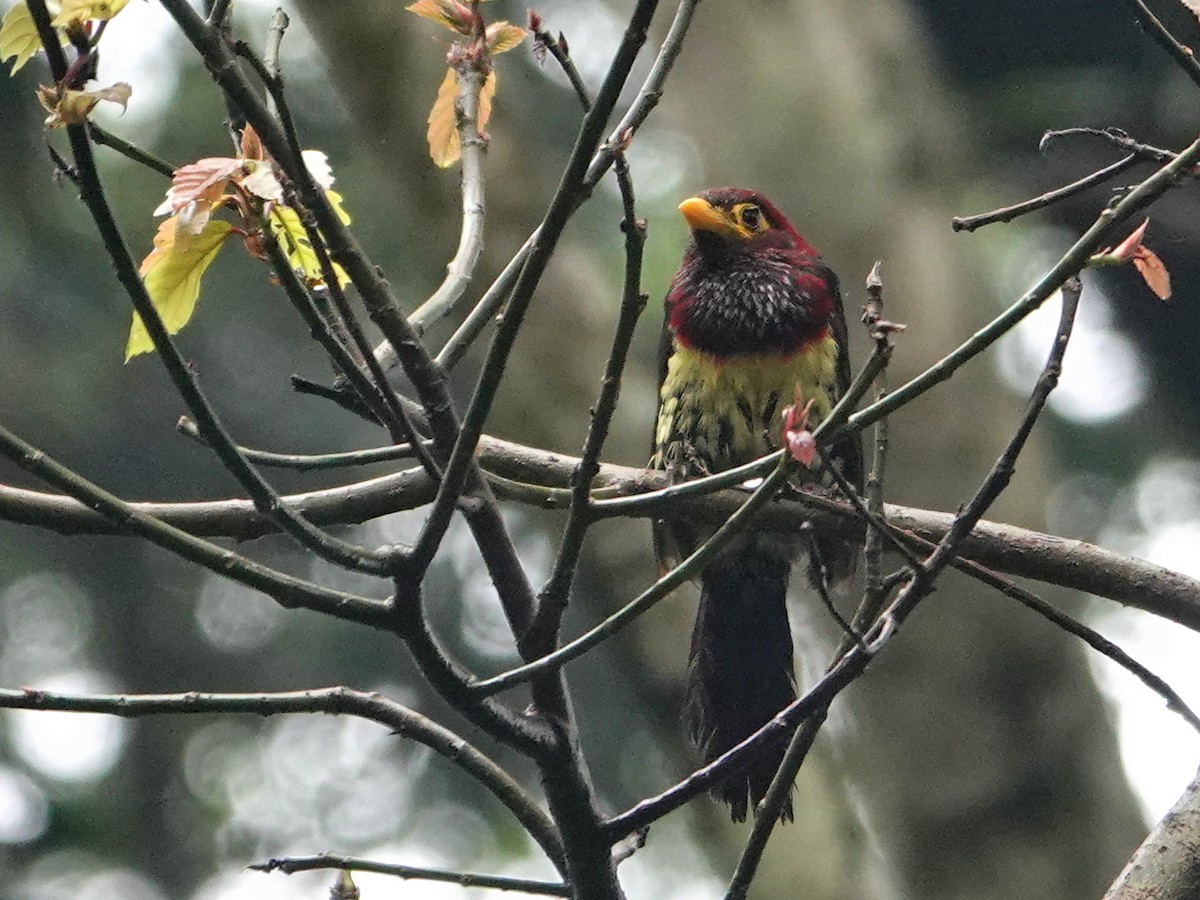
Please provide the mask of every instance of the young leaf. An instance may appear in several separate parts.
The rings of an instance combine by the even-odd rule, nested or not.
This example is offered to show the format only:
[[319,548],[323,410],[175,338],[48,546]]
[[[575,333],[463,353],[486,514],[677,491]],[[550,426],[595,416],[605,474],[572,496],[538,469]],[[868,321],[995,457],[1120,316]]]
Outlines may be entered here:
[[[313,248],[299,215],[292,208],[282,205],[274,205],[270,212],[269,227],[292,267],[310,286],[324,286],[325,280],[318,256]],[[340,286],[345,287],[350,281],[348,274],[337,263],[333,263],[333,270]],[[340,206],[340,196],[330,198],[340,215],[345,215]],[[349,221],[347,216],[343,221]]]
[[428,119],[427,138],[431,157],[436,165],[443,168],[450,166],[460,158],[459,140],[456,127],[455,104],[457,93],[456,75],[454,68],[448,68],[439,89]]
[[351,217],[344,207],[344,199],[341,194],[333,190],[326,190],[326,195],[331,205],[343,224],[350,224],[352,220]]
[[1139,247],[1133,259],[1133,264],[1147,285],[1159,299],[1165,301],[1170,299],[1172,293],[1169,274],[1165,266],[1157,255],[1143,245]]
[[455,0],[417,0],[405,9],[444,26],[463,35],[468,36],[472,33],[472,22],[473,18],[471,10],[468,6]]
[[[461,155],[460,141],[457,127],[456,104],[458,88],[455,69],[449,68],[439,88],[436,100],[429,116],[427,136],[431,157],[437,166],[445,168],[458,161]],[[497,83],[494,69],[486,78],[481,88],[478,104],[478,115],[477,128],[481,133],[489,120]]]
[[[142,263],[140,269],[146,289],[168,332],[174,334],[184,327],[192,316],[199,293],[201,276],[212,262],[232,229],[232,224],[222,220],[209,220],[201,232],[189,240],[185,250],[176,245],[176,217],[170,217],[161,224],[154,240],[154,248]],[[141,318],[135,311],[125,354],[126,363],[134,356],[155,349]]]
[[13,58],[13,62],[10,74],[15,74],[41,47],[40,39],[25,2],[17,2],[5,15],[0,26],[0,62]]
[[64,125],[74,125],[83,123],[97,103],[103,100],[121,105],[125,109],[132,92],[131,86],[125,82],[118,82],[108,87],[89,90],[68,89],[60,91],[52,87],[40,86],[38,90],[38,98],[44,108],[52,114],[44,122],[46,128],[55,128]]
[[108,20],[117,15],[127,4],[129,0],[63,0],[59,14],[51,21],[55,28],[65,28],[72,22],[79,22],[91,20]]
[[525,29],[505,21],[497,21],[487,26],[485,35],[487,47],[492,54],[499,54],[515,48],[521,44],[526,35]]
[[496,92],[497,82],[496,72],[492,70],[487,76],[481,88],[478,107],[477,131],[483,133],[490,118],[492,108],[492,102]]

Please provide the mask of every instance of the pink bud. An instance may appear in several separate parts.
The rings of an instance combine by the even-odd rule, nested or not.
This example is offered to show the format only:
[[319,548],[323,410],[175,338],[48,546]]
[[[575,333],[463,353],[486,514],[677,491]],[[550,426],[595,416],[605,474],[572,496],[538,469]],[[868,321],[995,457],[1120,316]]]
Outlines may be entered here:
[[1148,217],[1139,226],[1110,253],[1122,262],[1129,262],[1135,258],[1135,254],[1141,243],[1149,223]]
[[790,430],[786,432],[786,439],[789,452],[796,461],[807,467],[811,466],[816,458],[817,444],[811,431],[805,429],[800,431]]

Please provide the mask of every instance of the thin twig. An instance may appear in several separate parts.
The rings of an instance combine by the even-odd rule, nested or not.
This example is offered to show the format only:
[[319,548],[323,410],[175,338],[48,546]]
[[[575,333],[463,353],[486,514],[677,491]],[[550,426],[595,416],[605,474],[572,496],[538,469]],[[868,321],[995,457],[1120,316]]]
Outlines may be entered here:
[[579,464],[572,478],[571,506],[552,573],[540,592],[537,614],[522,642],[529,654],[539,656],[551,650],[557,641],[562,615],[566,608],[586,532],[593,520],[590,510],[590,489],[599,469],[599,461],[619,398],[621,382],[637,322],[647,303],[647,296],[641,289],[642,262],[646,231],[645,222],[637,218],[633,185],[624,156],[617,158],[616,170],[624,211],[621,229],[625,236],[625,267],[620,311],[598,398],[594,405]]
[[290,23],[290,19],[282,8],[276,8],[272,14],[268,27],[262,60],[264,69],[268,76],[268,80],[277,81],[281,80],[281,70],[279,64],[279,54],[283,38]]
[[[925,371],[888,395],[851,416],[845,426],[846,430],[861,430],[908,403],[938,384],[950,378],[958,368],[985,350],[1038,307],[1068,279],[1081,271],[1114,227],[1126,221],[1166,192],[1200,160],[1200,139],[1197,139],[1175,158],[1127,193],[1115,206],[1102,211],[1093,224],[1040,280],[1003,313]],[[837,433],[829,436],[836,440]]]
[[975,216],[955,217],[951,220],[952,230],[971,232],[986,225],[999,222],[1007,222],[1031,212],[1042,209],[1062,200],[1110,180],[1139,162],[1138,155],[1131,154],[1114,163],[1072,183],[1020,203]]
[[[535,230],[509,262],[464,320],[442,347],[436,358],[438,364],[448,370],[453,369],[467,353],[474,342],[493,319],[509,296],[532,247],[540,236],[540,228]],[[394,360],[394,356],[384,344],[376,348],[376,355],[386,366],[389,359]]]
[[414,548],[413,561],[417,571],[424,571],[441,541],[470,470],[477,444],[497,393],[513,347],[536,288],[554,252],[562,232],[585,191],[584,179],[589,162],[600,140],[608,118],[622,90],[643,43],[658,0],[638,0],[592,108],[584,118],[558,187],[541,224],[540,234],[521,270],[507,303],[503,321],[494,335],[446,468],[438,496]]
[[[886,596],[882,575],[883,536],[878,529],[870,529],[865,539],[864,552],[864,594],[861,608],[856,614],[856,623],[861,630],[874,620],[883,606]],[[869,521],[880,521],[885,514],[883,496],[889,441],[888,417],[883,417],[875,424],[873,462],[865,484],[865,499]],[[891,350],[890,335],[887,329],[877,327],[883,319],[883,287],[880,271],[881,263],[877,261],[869,274],[866,287],[868,300],[864,309],[863,320],[875,341],[875,354],[890,356]],[[881,400],[888,393],[889,385],[886,368],[882,368],[876,379],[875,401]]]
[[467,773],[514,814],[556,865],[561,868],[562,852],[553,823],[516,781],[493,760],[461,736],[417,712],[375,692],[364,692],[341,686],[308,690],[259,693],[216,693],[192,691],[170,694],[65,694],[30,688],[18,690],[0,689],[0,708],[108,714],[125,718],[178,714],[251,714],[261,716],[312,713],[349,715],[384,725],[397,734],[429,748]]
[[588,89],[570,55],[565,38],[560,31],[557,39],[545,29],[535,25],[531,15],[531,29],[534,35],[535,47],[540,47],[554,59],[566,76],[580,103],[585,112],[591,107],[591,99]]
[[175,167],[155,155],[108,131],[90,120],[86,124],[90,138],[97,144],[108,147],[119,153],[127,158],[169,178],[173,178]]
[[792,468],[784,461],[763,482],[740,508],[722,524],[716,532],[690,555],[630,602],[589,631],[555,651],[517,668],[470,685],[472,693],[487,696],[524,682],[543,672],[557,669],[596,646],[666,597],[677,587],[697,574],[709,559],[746,527],[752,519],[786,481]]
[[230,8],[232,0],[212,0],[208,15],[208,23],[213,26],[220,26],[226,22]]
[[[317,454],[288,454],[259,450],[239,445],[239,449],[248,460],[262,466],[309,471],[361,466],[382,462],[411,459],[414,455],[412,447],[406,444],[358,450]],[[184,416],[177,423],[176,428],[181,434],[203,443],[203,439],[193,421]]]
[[535,760],[543,760],[554,751],[558,738],[556,732],[541,718],[517,713],[489,697],[481,697],[472,691],[470,675],[437,641],[425,616],[422,598],[411,596],[411,592],[421,591],[420,585],[410,581],[398,582],[398,594],[393,621],[394,631],[404,642],[421,672],[438,694],[486,732]]
[[263,227],[260,239],[265,253],[286,295],[309,329],[310,336],[325,350],[335,368],[352,388],[359,401],[377,422],[386,422],[388,418],[388,402],[385,392],[363,372],[351,350],[352,345],[343,329],[339,332],[338,324],[325,312],[312,291],[306,288],[293,269],[270,227]]
[[152,516],[123,501],[72,471],[0,425],[0,453],[42,480],[83,504],[89,511],[108,519],[116,533],[137,535],[182,557],[236,582],[261,591],[287,608],[302,607],[379,628],[386,628],[389,624],[387,603],[326,588],[278,571],[187,533]]
[[1077,637],[1093,649],[1129,672],[1164,700],[1168,709],[1178,714],[1194,729],[1200,732],[1200,719],[1168,682],[1134,659],[1121,648],[1088,626],[1066,614],[1036,595],[986,567],[967,559],[960,559],[954,561],[954,567],[1022,604],[1069,634]]
[[1162,23],[1145,5],[1141,0],[1124,0],[1126,6],[1130,8],[1142,27],[1148,32],[1152,39],[1164,49],[1184,72],[1196,85],[1200,86],[1200,65],[1191,49],[1177,40]]
[[[303,204],[296,201],[295,192],[285,183],[285,197],[300,219],[322,274],[325,291],[311,291],[313,300],[332,333],[355,357],[357,364],[362,365],[363,357],[361,330],[344,296],[340,279],[335,272],[323,239],[312,215]],[[278,54],[290,20],[282,9],[276,9],[271,18],[262,59],[243,41],[232,42],[232,50],[250,65],[268,92],[268,112],[280,126],[294,159],[303,162],[303,151],[287,97],[282,74],[278,64]],[[392,432],[393,439],[397,439],[396,428],[402,426],[402,419],[393,412],[394,419],[382,419]],[[385,399],[394,393],[385,379],[376,378],[378,390]],[[334,301],[332,308],[326,300],[326,295]],[[293,237],[285,231],[286,236],[290,241]]]
[[1101,138],[1115,147],[1142,160],[1163,164],[1169,163],[1177,156],[1175,152],[1137,141],[1124,131],[1117,128],[1072,127],[1063,129],[1049,130],[1044,133],[1039,143],[1039,150],[1044,151],[1054,142],[1065,137],[1087,136]]
[[298,872],[325,869],[371,872],[401,878],[456,884],[464,888],[484,888],[546,896],[571,897],[570,888],[564,884],[519,878],[436,869],[383,862],[364,858],[331,854],[322,854],[314,856],[273,858],[264,863],[247,866],[252,870],[266,872],[278,871],[289,875]]

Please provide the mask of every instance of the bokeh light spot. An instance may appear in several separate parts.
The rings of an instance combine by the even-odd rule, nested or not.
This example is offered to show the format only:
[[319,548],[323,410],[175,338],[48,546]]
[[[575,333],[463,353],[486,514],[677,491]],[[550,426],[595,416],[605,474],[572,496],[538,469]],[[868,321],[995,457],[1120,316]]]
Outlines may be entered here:
[[[97,780],[109,772],[118,762],[130,725],[128,721],[112,716],[87,713],[7,710],[8,736],[14,751],[29,767],[55,780],[66,783],[83,783]],[[35,687],[52,692],[75,693],[111,693],[114,689],[109,679],[94,670],[81,670],[38,681]]]

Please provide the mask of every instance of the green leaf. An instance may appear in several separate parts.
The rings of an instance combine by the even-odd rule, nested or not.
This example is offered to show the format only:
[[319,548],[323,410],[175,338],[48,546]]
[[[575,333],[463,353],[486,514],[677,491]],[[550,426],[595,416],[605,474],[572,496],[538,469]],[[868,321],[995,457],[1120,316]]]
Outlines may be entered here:
[[524,28],[502,20],[487,26],[485,37],[489,51],[493,54],[506,52],[520,45],[523,41],[527,33]]
[[15,74],[41,47],[41,42],[25,1],[20,0],[6,13],[0,26],[0,62],[13,57],[13,62],[10,74]]
[[[172,216],[161,224],[154,240],[154,249],[143,261],[140,269],[145,287],[168,332],[174,334],[183,328],[192,317],[199,294],[201,277],[215,258],[233,227],[228,221],[215,219],[209,220],[199,234],[190,236],[183,249],[176,242],[176,217]],[[152,351],[154,347],[140,316],[135,311],[126,350],[125,362],[139,354]]]
[[[276,204],[271,210],[269,221],[270,230],[278,242],[293,269],[302,277],[309,286],[324,286],[325,280],[318,256],[313,248],[299,215],[289,207]],[[347,225],[350,218],[341,207],[341,196],[329,190],[330,201],[339,215]],[[351,281],[348,275],[337,262],[332,264],[335,275],[340,286],[344,287]]]

